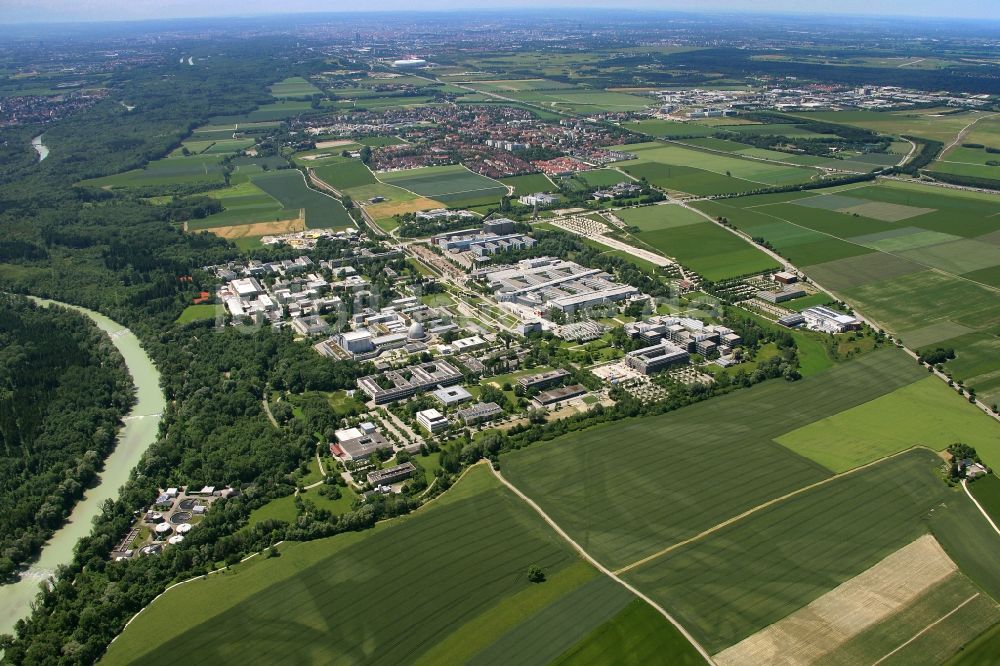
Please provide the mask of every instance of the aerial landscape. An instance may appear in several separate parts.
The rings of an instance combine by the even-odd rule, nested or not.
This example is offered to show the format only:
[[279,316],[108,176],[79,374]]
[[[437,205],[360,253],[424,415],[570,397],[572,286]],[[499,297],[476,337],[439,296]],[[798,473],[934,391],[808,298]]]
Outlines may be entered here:
[[814,11],[787,0],[730,0],[705,7],[639,0],[619,6],[516,2],[490,9],[441,0],[369,8],[308,0],[164,4],[16,0],[0,8],[0,664],[753,664],[1000,664],[1000,19],[987,1],[856,3]]

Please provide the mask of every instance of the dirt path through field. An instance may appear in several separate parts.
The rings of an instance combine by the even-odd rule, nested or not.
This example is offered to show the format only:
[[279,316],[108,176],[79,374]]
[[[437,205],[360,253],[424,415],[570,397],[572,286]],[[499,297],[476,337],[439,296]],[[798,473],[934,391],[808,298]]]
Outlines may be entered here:
[[643,600],[656,610],[675,627],[679,630],[684,637],[694,646],[709,664],[714,664],[712,657],[705,649],[678,621],[663,608],[636,588],[623,580],[593,557],[574,540],[531,499],[510,482],[497,470],[490,467],[497,479],[535,511],[546,523],[582,557],[593,566]]

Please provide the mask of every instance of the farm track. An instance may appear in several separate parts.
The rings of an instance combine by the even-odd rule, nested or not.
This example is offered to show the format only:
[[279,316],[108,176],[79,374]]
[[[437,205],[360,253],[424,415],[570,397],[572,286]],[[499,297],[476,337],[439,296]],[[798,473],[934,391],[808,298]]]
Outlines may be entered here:
[[574,540],[553,520],[548,516],[540,506],[509,481],[497,470],[490,466],[495,477],[507,488],[523,501],[532,509],[565,541],[584,559],[600,571],[647,603],[657,611],[679,631],[698,651],[708,664],[715,663],[708,651],[665,609],[639,590],[619,577],[616,573],[607,568],[592,556],[578,543]]
[[965,493],[977,508],[992,528],[998,534],[1000,534],[1000,529],[982,505],[969,490],[966,480],[962,479],[962,486]]

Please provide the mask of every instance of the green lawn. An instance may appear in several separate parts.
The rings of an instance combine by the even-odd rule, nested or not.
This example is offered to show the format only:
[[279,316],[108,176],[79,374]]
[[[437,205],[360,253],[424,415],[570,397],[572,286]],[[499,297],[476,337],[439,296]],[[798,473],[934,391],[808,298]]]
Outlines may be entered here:
[[[113,644],[102,663],[175,663],[179,660],[314,663],[335,661],[381,664],[490,661],[492,656],[524,655],[514,663],[542,664],[571,649],[633,601],[632,594],[586,565],[529,507],[499,484],[483,465],[472,470],[441,498],[412,515],[380,524],[373,529],[301,544],[285,543],[278,558],[256,558],[229,571],[180,586],[152,603]],[[657,631],[663,633],[664,658],[689,659],[692,649],[664,619]],[[525,573],[530,565],[540,566],[548,577],[545,583],[530,584]]]
[[958,440],[974,446],[989,466],[1000,466],[1000,425],[951,391],[936,377],[929,376],[871,401],[815,422],[777,437],[776,441],[799,454],[818,462],[834,472],[841,472],[914,446],[923,446],[939,451]]
[[927,376],[905,354],[892,348],[867,354],[796,382],[772,381],[662,415],[627,420],[595,427],[501,456],[503,474],[538,503],[564,529],[605,565],[618,568],[680,541],[763,502],[831,475],[827,469],[776,444],[772,439],[794,429],[864,403]]
[[187,306],[176,321],[182,324],[200,320],[210,319],[214,319],[216,315],[216,305],[212,304],[197,304]]
[[919,449],[805,492],[802,496],[780,502],[628,572],[626,579],[667,608],[712,652],[724,649],[793,612],[922,535],[927,529],[923,518],[938,505],[956,495],[938,478],[939,457]]

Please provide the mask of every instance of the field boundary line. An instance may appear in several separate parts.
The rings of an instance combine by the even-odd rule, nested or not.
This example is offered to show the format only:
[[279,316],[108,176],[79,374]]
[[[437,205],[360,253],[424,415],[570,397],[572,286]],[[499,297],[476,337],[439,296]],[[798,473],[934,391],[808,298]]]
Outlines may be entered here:
[[629,572],[684,546],[699,540],[746,518],[762,510],[806,492],[812,490],[914,450],[921,449],[932,450],[920,444],[877,459],[862,465],[805,486],[750,508],[745,511],[684,540],[671,545],[614,571],[615,575]]
[[873,662],[872,666],[876,666],[892,656],[916,640],[928,631],[948,618],[965,606],[980,596],[981,592],[977,592],[953,609],[935,621],[925,627],[905,642],[878,660]]
[[968,489],[967,480],[963,478],[962,481],[962,486],[965,492],[965,493],[974,504],[993,529],[1000,535],[1000,529],[991,517],[980,503]]
[[582,557],[593,566],[616,582],[621,585],[655,609],[677,629],[698,651],[708,664],[715,664],[711,656],[703,646],[667,611],[639,590],[619,577],[613,572],[599,562],[574,540],[552,519],[548,516],[540,506],[508,480],[496,469],[490,464],[490,469],[498,480],[531,508],[564,540]]

